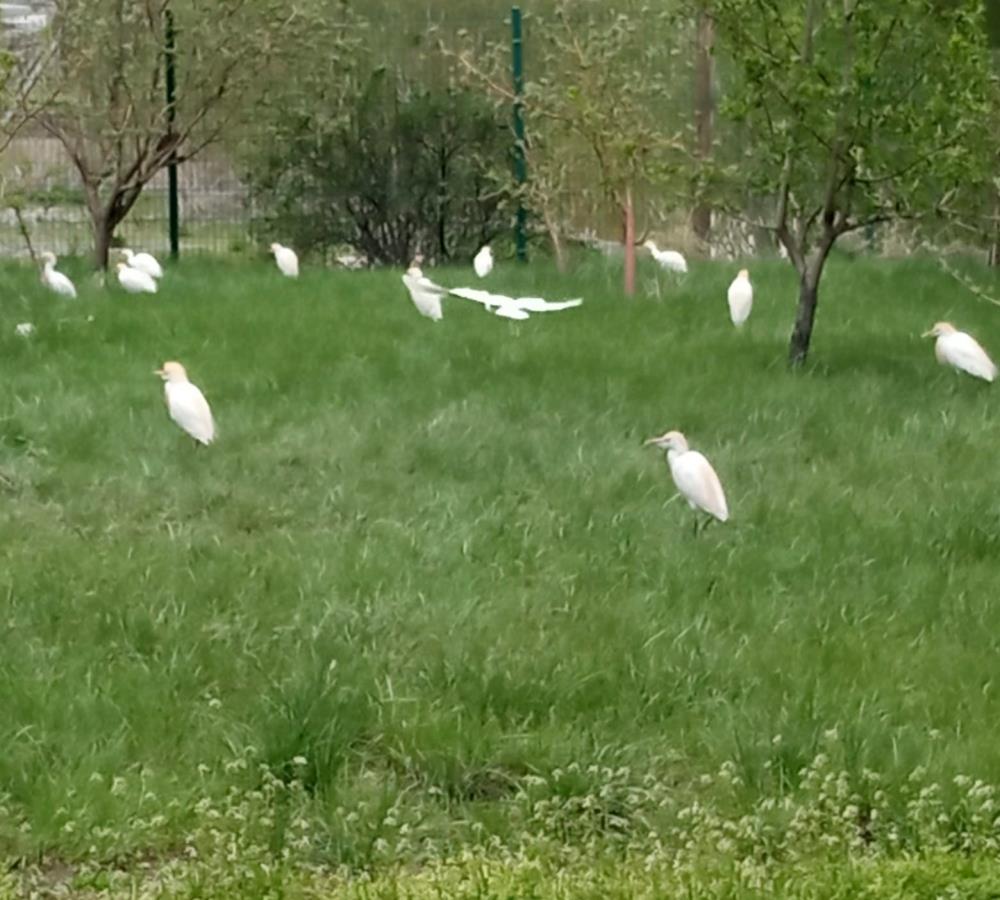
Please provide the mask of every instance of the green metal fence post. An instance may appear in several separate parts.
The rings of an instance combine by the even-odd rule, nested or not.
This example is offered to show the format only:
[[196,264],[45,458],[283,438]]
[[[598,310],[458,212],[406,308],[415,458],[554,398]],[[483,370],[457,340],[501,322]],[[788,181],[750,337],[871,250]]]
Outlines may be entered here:
[[[176,114],[176,51],[174,22],[172,10],[168,8],[165,11],[165,73],[168,132],[173,135]],[[173,152],[167,167],[168,177],[168,204],[170,257],[175,260],[179,257],[179,197],[176,152]]]
[[[521,9],[515,5],[511,11],[512,39],[512,69],[515,98],[513,109],[513,124],[515,136],[514,158],[515,176],[519,186],[523,186],[527,178],[527,169],[525,151],[525,130],[523,114],[523,94],[524,90],[523,67],[522,23]],[[523,262],[527,260],[526,211],[522,200],[519,200],[516,217],[516,231],[515,235],[517,259]]]

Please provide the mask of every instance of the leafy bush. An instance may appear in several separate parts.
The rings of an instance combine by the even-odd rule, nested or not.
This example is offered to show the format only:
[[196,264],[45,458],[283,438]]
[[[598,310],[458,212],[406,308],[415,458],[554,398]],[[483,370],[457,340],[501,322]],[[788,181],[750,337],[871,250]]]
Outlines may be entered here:
[[257,211],[255,227],[261,238],[280,235],[301,250],[325,253],[339,245],[350,244],[374,262],[405,265],[417,250],[439,261],[469,256],[506,225],[508,196],[495,172],[506,163],[511,140],[507,127],[497,120],[493,107],[471,91],[447,87],[429,88],[412,85],[381,66],[347,92],[341,112],[332,114],[320,104],[304,110],[293,105],[278,110],[273,126],[276,137],[253,164],[249,177]]

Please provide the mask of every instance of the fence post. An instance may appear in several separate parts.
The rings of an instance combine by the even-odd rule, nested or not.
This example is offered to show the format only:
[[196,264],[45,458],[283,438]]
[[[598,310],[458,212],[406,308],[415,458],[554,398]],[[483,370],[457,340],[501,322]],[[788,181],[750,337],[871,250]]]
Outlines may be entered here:
[[[165,74],[168,132],[173,135],[176,113],[176,50],[173,11],[168,7],[165,11]],[[168,181],[168,204],[170,257],[175,260],[179,257],[179,196],[176,153],[174,149],[167,167]]]
[[[511,11],[512,39],[512,70],[515,98],[513,108],[513,124],[515,136],[514,159],[515,177],[519,187],[526,183],[527,173],[525,150],[525,129],[523,115],[523,94],[524,90],[523,71],[522,22],[521,9],[515,5]],[[517,259],[522,262],[527,261],[526,214],[523,199],[519,199],[516,217],[516,251]]]

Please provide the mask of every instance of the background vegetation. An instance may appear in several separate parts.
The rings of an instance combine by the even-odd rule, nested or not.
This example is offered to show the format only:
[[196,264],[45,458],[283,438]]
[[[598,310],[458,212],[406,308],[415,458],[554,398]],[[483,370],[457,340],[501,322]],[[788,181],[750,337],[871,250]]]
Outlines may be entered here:
[[[974,262],[909,253],[957,239],[961,251],[995,261],[997,90],[987,12],[976,1],[732,0],[532,4],[526,23],[529,182],[512,181],[507,7],[468,2],[426,6],[329,2],[173,4],[183,88],[175,109],[165,103],[166,3],[60,2],[40,41],[5,58],[3,141],[44,129],[73,160],[75,181],[35,185],[13,144],[0,159],[11,224],[31,237],[33,207],[86,209],[98,264],[121,236],[148,238],[134,218],[169,160],[225,159],[248,185],[253,225],[227,236],[240,258],[170,265],[160,296],[140,303],[102,285],[83,257],[60,262],[82,290],[75,306],[45,295],[27,266],[1,268],[0,345],[6,388],[0,403],[0,892],[170,896],[594,896],[987,897],[997,893],[996,590],[1000,522],[991,452],[998,438],[989,387],[940,369],[917,335],[938,319],[953,319],[995,352],[995,272]],[[500,262],[489,286],[512,294],[585,297],[583,308],[516,325],[454,299],[437,327],[416,317],[394,271],[328,272],[323,265],[349,244],[373,263],[403,264],[422,249],[447,285],[468,280],[468,255],[495,238]],[[681,427],[721,472],[734,519],[695,538],[660,457],[639,444],[666,427]],[[221,441],[197,454],[164,417],[153,367],[179,357],[216,408]],[[724,288],[750,258],[757,302],[747,330],[728,329]],[[633,245],[649,234],[688,252],[690,277],[671,282]],[[510,266],[504,240],[517,202],[527,205],[536,242],[532,267]],[[297,282],[248,257],[274,237],[295,243],[306,263]],[[793,378],[781,363],[793,321],[792,361],[803,364],[818,320],[810,365]],[[870,248],[894,244],[910,259],[870,259]]]

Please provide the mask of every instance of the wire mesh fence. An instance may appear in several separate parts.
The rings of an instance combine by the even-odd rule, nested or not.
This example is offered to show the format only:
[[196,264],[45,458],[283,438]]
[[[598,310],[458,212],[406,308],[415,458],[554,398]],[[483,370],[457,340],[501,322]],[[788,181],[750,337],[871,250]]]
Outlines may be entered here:
[[[50,250],[60,255],[90,255],[94,242],[87,201],[78,172],[62,144],[39,128],[21,133],[0,157],[0,257],[19,257]],[[399,0],[371,0],[363,8],[374,50],[385,66],[415,83],[434,88],[448,82],[454,62],[439,52],[438,41],[453,42],[461,33],[463,42],[502,45],[510,40],[511,3],[492,0],[434,0],[430,2],[403,2]],[[237,254],[255,246],[263,238],[254,228],[256,211],[250,189],[239,168],[245,164],[237,140],[226,140],[178,166],[181,253]],[[164,170],[149,183],[115,235],[115,244],[162,253],[169,251],[168,180]],[[0,2],[0,30],[8,40],[15,31],[20,39],[44,39],[44,22],[51,5],[45,0],[21,0],[17,3]],[[524,54],[529,79],[540,75],[541,35],[532,34],[536,17],[550,14],[555,0],[535,0],[521,5],[525,13]],[[616,226],[604,210],[595,210],[586,191],[581,190],[571,219],[597,225],[605,232]],[[582,0],[581,6],[593,7],[593,16],[607,15],[606,4]],[[634,0],[620,0],[612,5],[616,11],[630,7]],[[666,61],[657,58],[651,64],[664,65]],[[586,178],[589,167],[583,166],[581,177]]]
[[[3,186],[3,207],[0,211],[0,255],[7,257],[27,256],[47,249],[60,255],[87,255],[92,251],[93,235],[84,191],[72,161],[59,141],[42,133],[25,133],[15,139],[0,160],[0,176]],[[251,212],[247,190],[227,155],[220,150],[210,150],[178,167],[182,252],[231,253],[246,249]],[[169,249],[167,174],[163,170],[148,184],[132,211],[118,230],[116,244],[164,253]]]
[[[26,257],[48,249],[60,255],[89,255],[95,242],[81,178],[63,144],[38,127],[19,134],[0,156],[0,257]],[[365,9],[375,47],[386,65],[417,81],[436,83],[446,79],[447,64],[436,51],[434,35],[448,35],[464,29],[490,40],[503,40],[511,5],[485,0],[443,0],[427,3],[401,3],[396,0],[373,0]],[[239,253],[253,245],[254,210],[249,188],[237,169],[239,155],[220,144],[178,165],[181,253]],[[137,203],[115,234],[115,244],[164,253],[169,251],[168,179],[162,170],[144,189]],[[45,40],[45,26],[53,8],[46,0],[20,0],[16,3],[0,2],[0,35],[4,43],[15,48],[24,41]]]

